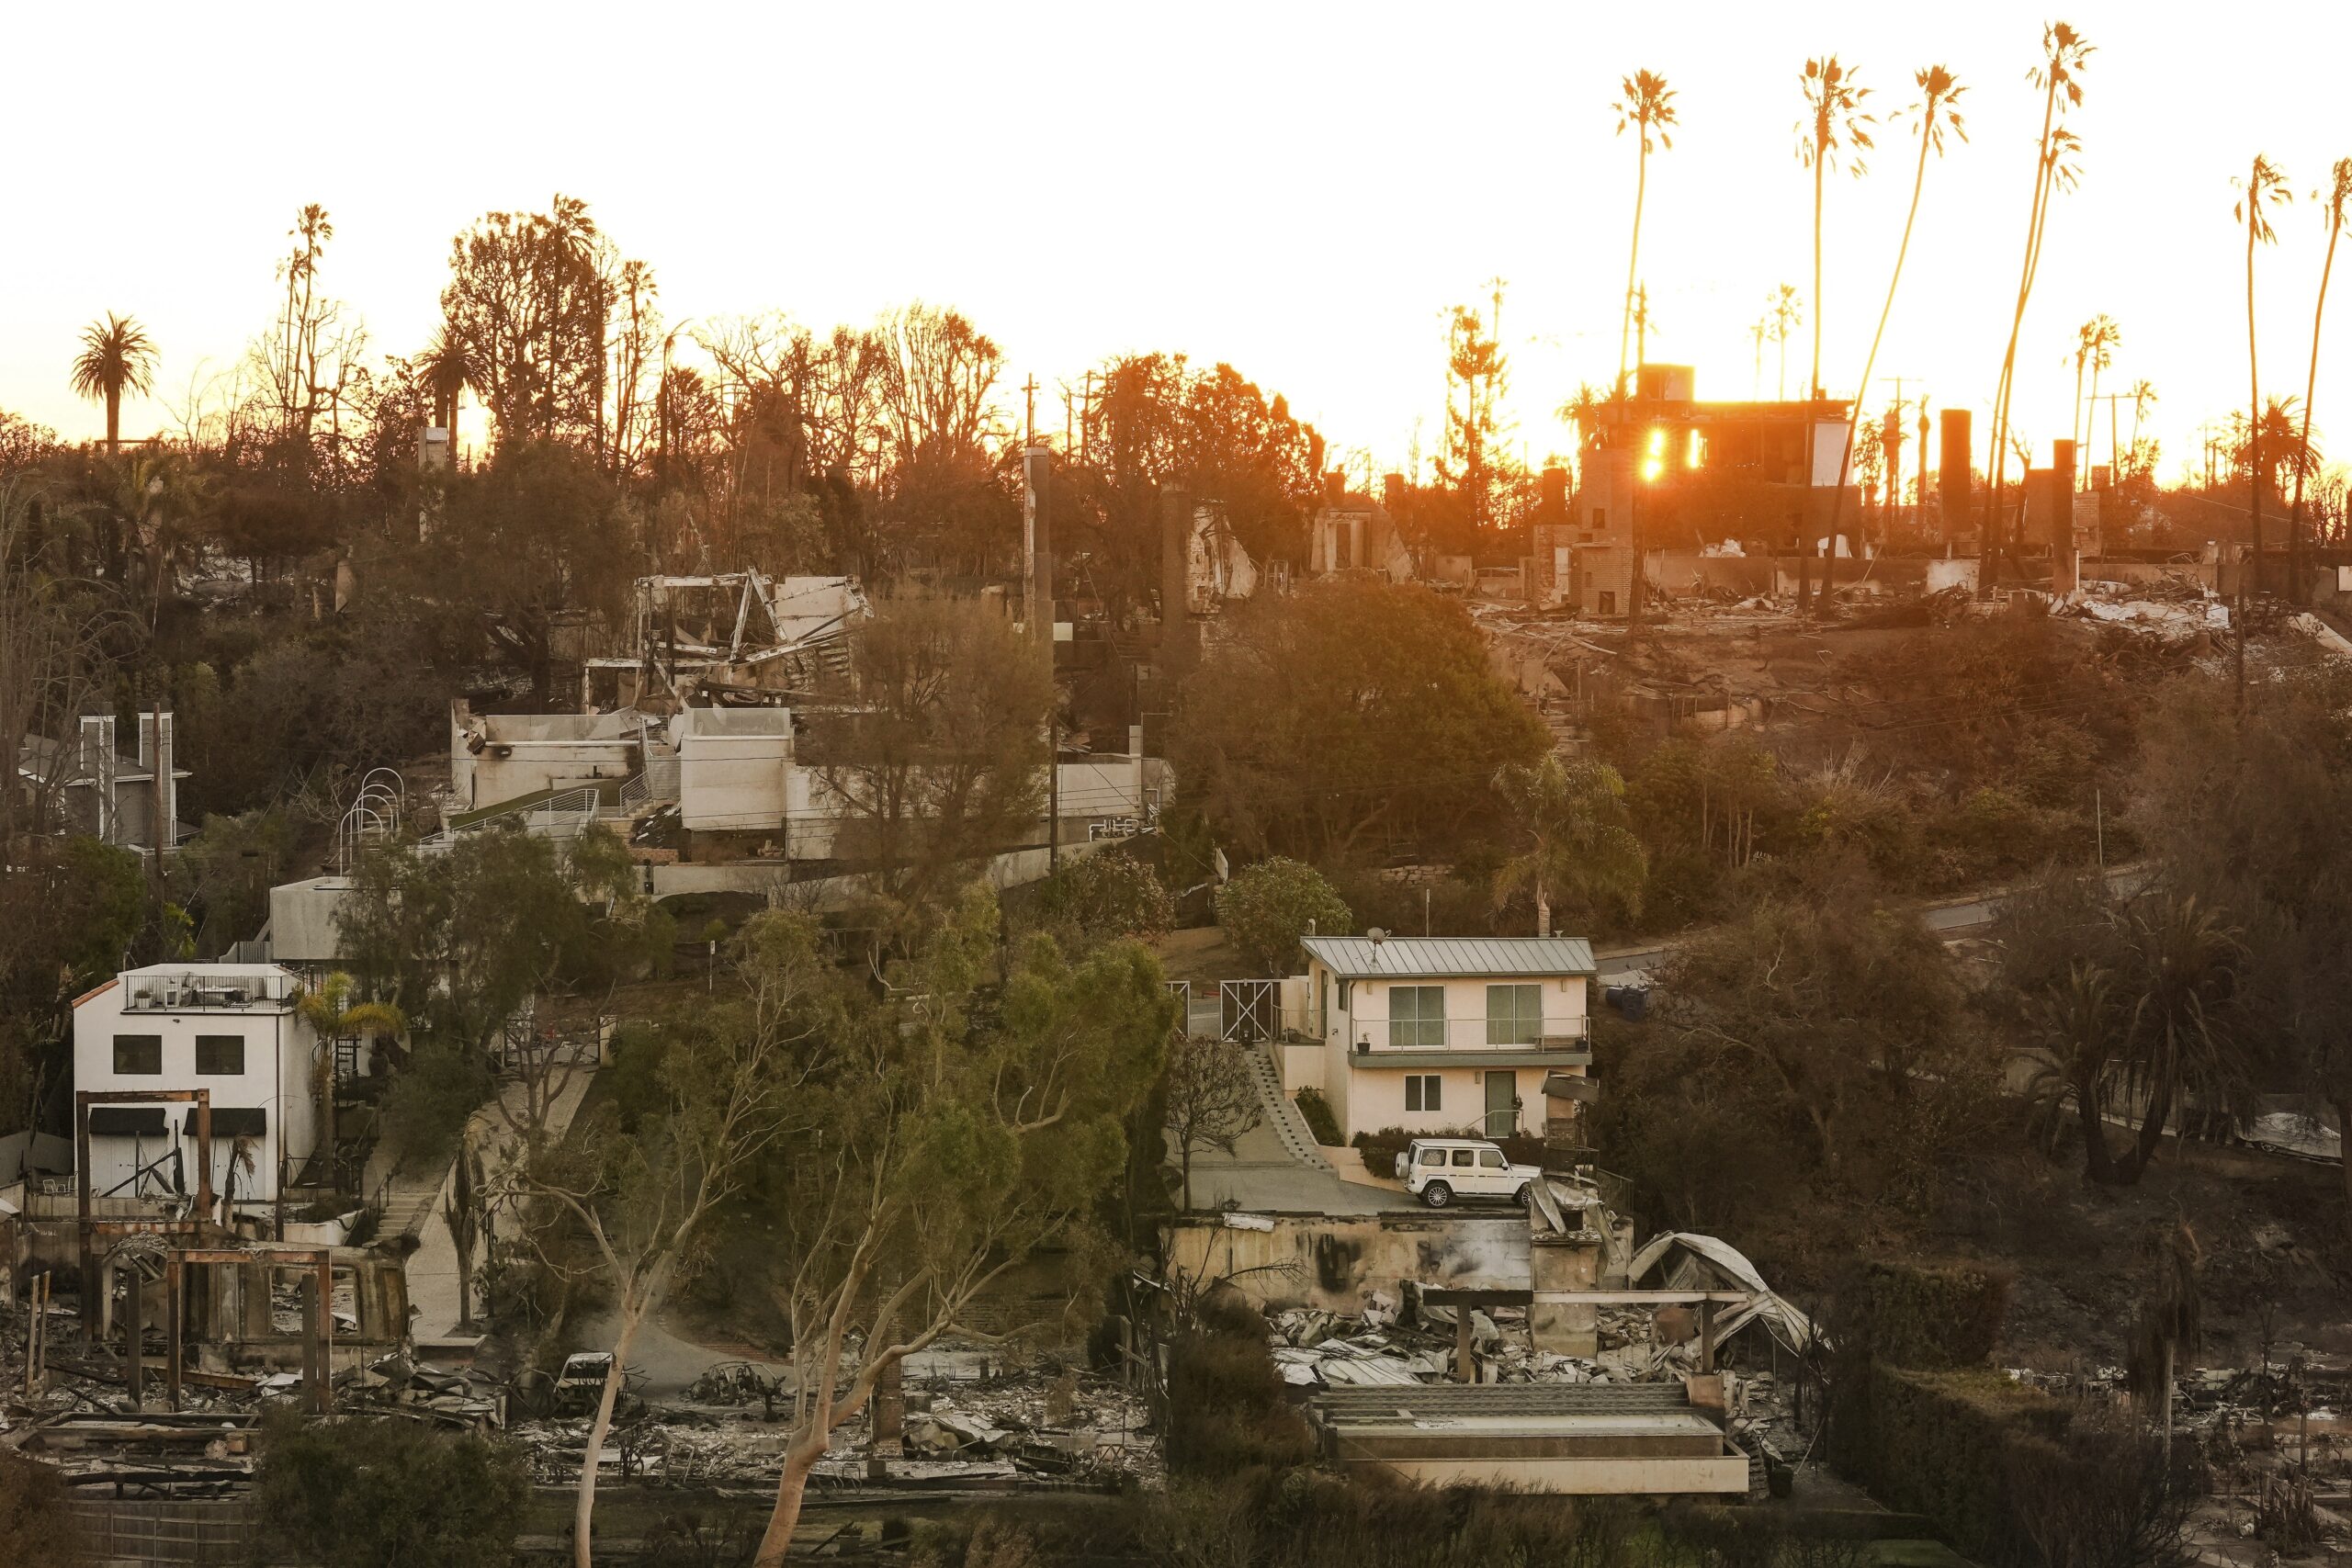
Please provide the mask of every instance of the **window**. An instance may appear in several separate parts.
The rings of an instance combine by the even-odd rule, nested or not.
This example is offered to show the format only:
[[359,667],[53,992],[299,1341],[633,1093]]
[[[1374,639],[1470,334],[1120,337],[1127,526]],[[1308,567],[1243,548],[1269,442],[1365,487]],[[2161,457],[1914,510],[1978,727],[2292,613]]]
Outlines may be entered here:
[[116,1074],[129,1076],[162,1076],[162,1039],[160,1035],[119,1035],[113,1039],[113,1064]]
[[1488,1149],[1478,1151],[1478,1164],[1481,1168],[1498,1170],[1505,1168],[1507,1163],[1502,1154],[1497,1150]]
[[1605,530],[1607,514],[1606,508],[1595,506],[1591,509],[1590,517],[1593,530]]
[[1435,1168],[1444,1166],[1446,1159],[1446,1151],[1441,1148],[1424,1148],[1421,1153],[1419,1162],[1422,1166]]
[[1616,593],[1612,591],[1600,591],[1598,595],[1599,603],[1596,613],[1604,615],[1613,615],[1616,612]]
[[195,1040],[195,1072],[200,1076],[241,1076],[244,1071],[245,1040],[240,1035],[200,1035]]
[[1487,987],[1487,1043],[1490,1045],[1535,1044],[1542,1036],[1542,987],[1540,984],[1491,984]]
[[1443,1048],[1446,1043],[1443,986],[1394,986],[1389,988],[1389,1045],[1394,1048],[1411,1049]]
[[1466,1148],[1458,1148],[1451,1151],[1451,1163],[1453,1168],[1468,1168],[1474,1164],[1474,1152]]
[[1408,1075],[1405,1081],[1406,1110],[1409,1112],[1433,1112],[1442,1110],[1440,1075]]
[[1328,1034],[1331,1027],[1329,999],[1329,977],[1328,973],[1317,972],[1317,1026],[1318,1031]]

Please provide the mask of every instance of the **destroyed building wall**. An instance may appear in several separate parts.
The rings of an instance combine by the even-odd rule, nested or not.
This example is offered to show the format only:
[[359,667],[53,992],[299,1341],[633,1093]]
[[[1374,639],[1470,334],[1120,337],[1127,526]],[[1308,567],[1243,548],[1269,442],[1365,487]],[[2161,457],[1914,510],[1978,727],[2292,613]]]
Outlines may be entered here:
[[655,722],[635,714],[475,715],[465,698],[453,699],[450,707],[451,797],[458,812],[477,810],[539,792],[623,782],[642,771],[649,735],[659,728]]
[[1167,1226],[1167,1271],[1199,1279],[1227,1279],[1258,1304],[1273,1308],[1303,1306],[1354,1314],[1373,1305],[1375,1292],[1395,1301],[1406,1281],[1461,1290],[1526,1291],[1530,1280],[1530,1235],[1527,1218],[1516,1209],[1491,1216],[1464,1213],[1439,1218],[1401,1212],[1359,1216],[1296,1215],[1186,1215]]
[[792,716],[788,708],[686,708],[672,721],[679,761],[681,824],[695,831],[774,831],[783,828],[793,803],[794,737]]

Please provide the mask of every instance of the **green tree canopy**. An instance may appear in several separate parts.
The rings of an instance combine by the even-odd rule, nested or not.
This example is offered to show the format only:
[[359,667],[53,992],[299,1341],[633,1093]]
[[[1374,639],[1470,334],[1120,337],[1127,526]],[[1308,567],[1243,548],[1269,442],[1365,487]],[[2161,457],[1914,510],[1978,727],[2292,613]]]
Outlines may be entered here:
[[1289,595],[1261,595],[1227,618],[1227,631],[1184,685],[1171,747],[1185,799],[1234,848],[1317,859],[1344,854],[1382,832],[1453,829],[1490,798],[1487,785],[1504,764],[1533,762],[1545,750],[1543,724],[1489,667],[1483,640],[1462,605],[1420,587],[1351,576],[1324,580]]

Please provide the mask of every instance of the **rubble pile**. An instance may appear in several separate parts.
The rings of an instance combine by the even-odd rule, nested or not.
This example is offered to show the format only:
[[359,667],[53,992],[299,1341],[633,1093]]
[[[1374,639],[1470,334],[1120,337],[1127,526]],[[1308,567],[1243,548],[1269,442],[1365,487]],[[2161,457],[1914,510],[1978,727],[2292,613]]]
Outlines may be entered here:
[[[1286,1383],[1302,1388],[1358,1385],[1409,1385],[1451,1380],[1459,1328],[1457,1308],[1374,1295],[1373,1306],[1353,1317],[1311,1307],[1284,1310],[1272,1319],[1273,1358]],[[1698,1370],[1699,1340],[1658,1339],[1658,1314],[1643,1308],[1603,1308],[1599,1313],[1596,1357],[1573,1357],[1534,1348],[1529,1339],[1524,1308],[1469,1309],[1472,1363],[1476,1382],[1492,1383],[1622,1383],[1676,1380]]]

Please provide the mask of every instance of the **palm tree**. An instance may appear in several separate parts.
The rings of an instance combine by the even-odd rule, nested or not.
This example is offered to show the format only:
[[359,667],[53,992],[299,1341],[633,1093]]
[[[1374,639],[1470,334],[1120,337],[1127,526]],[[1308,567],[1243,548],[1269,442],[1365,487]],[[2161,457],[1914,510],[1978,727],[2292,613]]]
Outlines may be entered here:
[[2103,1105],[2105,1093],[2124,1043],[2127,1017],[2114,988],[2114,976],[2099,965],[2077,962],[2071,966],[2064,984],[2052,983],[2041,996],[2028,1003],[2027,1018],[2037,1043],[2026,1055],[2033,1068],[2029,1095],[2040,1114],[2075,1112],[2085,1141],[2087,1176],[2103,1186],[2116,1180],[2113,1162],[2104,1134]]
[[[2311,451],[2311,422],[2325,299],[2338,239],[2352,206],[2352,158],[2343,158],[2333,164],[2330,188],[2325,197],[2328,240],[2314,313],[2307,382],[2303,401],[2301,448],[2307,456]],[[2299,467],[2290,513],[2290,556],[2299,557],[2301,546],[2301,516],[2305,488],[2305,474]],[[2295,572],[2295,592],[2301,594],[2301,573]],[[2312,198],[2322,199],[2317,192]]]
[[[2095,427],[2099,374],[2112,366],[2112,349],[2121,342],[2120,325],[2103,312],[2079,327],[2077,347],[2075,356],[2076,374],[2075,422],[2073,434],[2079,452],[2087,450]],[[2086,422],[2083,392],[2084,372],[2087,367],[2090,377],[2089,419]],[[2088,489],[2088,464],[2077,458],[2078,489]]]
[[351,1000],[356,983],[348,973],[334,972],[315,989],[304,989],[296,995],[296,1012],[318,1034],[321,1048],[313,1065],[313,1085],[323,1132],[322,1145],[332,1156],[336,1145],[334,1052],[337,1043],[368,1036],[402,1034],[409,1023],[401,1009],[388,1002]]
[[2201,1341],[2201,1294],[2198,1277],[2202,1261],[2201,1249],[2185,1217],[2179,1219],[2163,1235],[2151,1237],[2143,1251],[2150,1269],[2147,1293],[2142,1302],[2128,1360],[2129,1382],[2134,1394],[2157,1404],[2167,1463],[2171,1449],[2176,1369],[2180,1353],[2196,1354]]
[[[1945,130],[1966,141],[1963,118],[1956,108],[1957,98],[1966,90],[1944,66],[1938,64],[1916,72],[1914,80],[1923,96],[1916,108],[1920,119],[1920,141],[1913,188],[1901,243],[1862,375],[1857,386],[1857,400],[1867,392],[1902,276],[1917,214],[1930,152],[1941,155]],[[1833,557],[1848,471],[1852,460],[1855,423],[1849,420],[1829,529]],[[1923,404],[1921,457],[1922,491],[1924,497],[1925,412]],[[1825,598],[1829,569],[1825,568]]]
[[1623,777],[1606,763],[1583,760],[1565,762],[1555,751],[1535,765],[1510,764],[1499,771],[1494,782],[1527,846],[1497,872],[1493,891],[1498,909],[1523,886],[1532,886],[1538,936],[1550,936],[1553,898],[1561,895],[1589,906],[1611,898],[1637,913],[1647,870],[1646,852],[1631,827]]
[[126,391],[143,395],[151,390],[158,352],[137,320],[109,311],[103,321],[92,321],[82,333],[83,351],[73,363],[70,378],[71,389],[85,399],[103,401],[106,407],[107,455],[111,457],[119,454],[120,404]]
[[1873,145],[1869,130],[1875,118],[1862,110],[1861,102],[1871,90],[1854,85],[1859,72],[1843,66],[1834,54],[1806,61],[1801,80],[1807,114],[1798,124],[1800,163],[1812,170],[1814,189],[1812,304],[1814,311],[1809,399],[1818,400],[1825,395],[1820,378],[1820,348],[1825,312],[1822,297],[1822,230],[1826,173],[1836,166],[1842,149],[1850,163],[1849,173],[1858,178],[1868,171],[1859,153]]
[[[2073,186],[2078,176],[2079,140],[2063,123],[2064,113],[2080,106],[2084,94],[2079,79],[2093,49],[2082,36],[2064,21],[2045,26],[2042,60],[2030,78],[2045,91],[2045,114],[2037,155],[2035,183],[2012,326],[1996,390],[1992,443],[1994,457],[1987,540],[1997,540],[2007,457],[2008,424],[2018,340],[2038,269],[2052,196]],[[1991,543],[1984,553],[1994,556],[1999,546]]]
[[2133,440],[2130,448],[2134,454],[2136,466],[2139,451],[2142,426],[2146,410],[2161,401],[2156,389],[2151,381],[2143,378],[2135,382],[2129,394],[2134,405]]
[[413,368],[433,399],[435,423],[450,433],[451,455],[455,457],[455,420],[459,394],[477,379],[474,364],[462,340],[446,323],[438,329]]
[[2249,412],[2251,447],[2248,457],[2253,477],[2250,529],[2255,574],[2258,583],[2262,570],[2262,468],[2260,447],[2262,410],[2256,346],[2255,299],[2255,256],[2257,243],[2275,243],[2275,232],[2269,221],[2269,212],[2292,198],[2282,171],[2259,152],[2254,157],[2247,177],[2232,183],[2241,195],[2233,210],[2233,220],[2245,223],[2246,233],[2245,276],[2250,387]]
[[1646,163],[1655,144],[1659,148],[1671,150],[1671,129],[1678,121],[1673,101],[1675,94],[1661,74],[1641,70],[1622,81],[1620,100],[1613,107],[1620,117],[1616,131],[1622,135],[1630,124],[1638,130],[1637,189],[1621,338],[1617,394],[1621,399],[1628,394],[1626,356],[1632,332],[1641,225],[1646,188]]
[[1777,399],[1785,402],[1785,346],[1792,328],[1803,322],[1804,313],[1801,297],[1792,284],[1780,284],[1769,301],[1774,340],[1778,345]]
[[2194,897],[2164,896],[2148,901],[2130,914],[2124,932],[2134,997],[2129,1020],[2123,1083],[2127,1094],[2142,1102],[2136,1136],[2126,1147],[2116,1175],[2124,1185],[2136,1183],[2154,1156],[2172,1113],[2192,1097],[2207,1109],[2226,1101],[2241,1087],[2244,1079],[2228,1021],[2246,953],[2237,932]]

